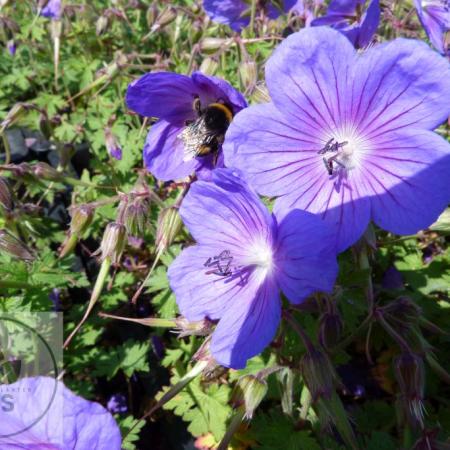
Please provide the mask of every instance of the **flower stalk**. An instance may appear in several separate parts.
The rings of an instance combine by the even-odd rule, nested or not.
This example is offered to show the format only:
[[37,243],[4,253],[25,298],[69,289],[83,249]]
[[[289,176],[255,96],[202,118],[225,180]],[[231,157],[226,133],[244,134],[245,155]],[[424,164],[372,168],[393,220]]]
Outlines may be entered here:
[[63,348],[67,348],[70,344],[73,338],[78,332],[89,316],[93,308],[97,302],[99,298],[105,284],[106,280],[108,276],[112,261],[110,256],[106,256],[103,260],[90,298],[88,306],[84,315],[81,320],[69,336],[64,343]]

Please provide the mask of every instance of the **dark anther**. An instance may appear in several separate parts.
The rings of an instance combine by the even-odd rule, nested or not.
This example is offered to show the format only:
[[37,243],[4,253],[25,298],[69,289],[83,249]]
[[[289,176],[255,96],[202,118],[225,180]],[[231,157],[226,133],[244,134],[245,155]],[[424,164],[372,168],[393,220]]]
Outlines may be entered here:
[[206,274],[213,274],[221,276],[228,276],[232,274],[230,267],[233,259],[229,250],[224,250],[218,255],[213,257],[209,257],[204,264],[204,266],[209,268],[213,268],[213,270],[207,271]]
[[332,175],[334,170],[333,163],[335,163],[340,166],[344,168],[346,167],[339,160],[339,150],[349,143],[346,141],[340,143],[333,138],[331,138],[325,145],[322,149],[318,151],[318,154],[336,153],[330,157],[323,157],[323,161],[327,171],[329,175]]
[[324,154],[330,152],[337,152],[349,142],[346,141],[340,143],[336,141],[337,142],[333,142],[336,140],[332,137],[325,145],[322,149],[318,151],[318,154]]

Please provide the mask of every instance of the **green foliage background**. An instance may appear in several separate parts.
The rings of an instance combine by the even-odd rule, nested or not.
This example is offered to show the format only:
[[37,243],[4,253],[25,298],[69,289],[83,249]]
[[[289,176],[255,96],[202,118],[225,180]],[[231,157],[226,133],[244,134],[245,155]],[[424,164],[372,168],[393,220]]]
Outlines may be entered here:
[[[92,253],[97,249],[106,225],[116,219],[120,193],[129,194],[142,173],[152,194],[148,221],[140,246],[127,245],[120,264],[112,269],[96,307],[64,353],[65,383],[76,393],[105,405],[110,395],[120,392],[128,398],[128,413],[115,415],[123,431],[124,449],[191,449],[195,438],[198,448],[214,448],[224,436],[234,413],[230,395],[239,378],[278,364],[286,369],[287,377],[274,374],[268,377],[268,392],[250,422],[240,425],[229,447],[235,449],[252,448],[306,450],[351,448],[352,439],[345,439],[345,426],[352,428],[358,448],[374,450],[411,449],[422,433],[402,418],[399,389],[392,366],[394,357],[401,352],[394,338],[374,319],[364,322],[368,314],[366,298],[368,275],[372,277],[377,306],[384,307],[400,297],[408,297],[422,311],[405,336],[426,362],[425,431],[440,441],[443,449],[450,435],[449,340],[450,251],[448,247],[449,211],[430,230],[400,238],[375,229],[369,256],[370,267],[358,263],[358,248],[340,255],[340,275],[333,297],[325,301],[317,295],[292,314],[317,347],[320,319],[329,300],[336,304],[343,326],[338,343],[327,352],[345,387],[337,386],[345,424],[339,425],[339,410],[324,418],[317,404],[309,405],[308,391],[298,365],[306,349],[296,333],[284,321],[273,345],[241,371],[223,371],[209,378],[197,378],[148,420],[138,421],[169,388],[180,380],[193,366],[191,359],[205,338],[192,336],[180,339],[168,330],[99,317],[98,312],[137,318],[150,316],[169,319],[177,315],[176,301],[168,286],[166,268],[183,246],[191,242],[185,230],[178,234],[170,248],[163,253],[136,307],[129,302],[155,260],[157,219],[163,209],[172,206],[181,188],[173,183],[159,183],[142,170],[142,150],[149,123],[126,109],[124,97],[128,83],[147,71],[166,70],[187,74],[197,69],[225,78],[254,102],[265,101],[263,64],[289,27],[297,29],[305,24],[300,20],[282,16],[277,22],[258,23],[254,31],[246,30],[238,41],[229,29],[209,22],[197,1],[66,1],[61,26],[58,72],[55,80],[54,57],[55,22],[37,15],[34,1],[12,1],[1,9],[1,16],[17,23],[12,32],[3,21],[0,36],[4,46],[11,37],[18,47],[14,58],[3,49],[0,66],[0,120],[5,119],[15,104],[27,104],[8,127],[38,131],[50,141],[64,178],[54,180],[18,174],[2,165],[0,175],[6,177],[15,197],[12,210],[1,209],[0,226],[17,236],[37,255],[31,263],[0,250],[0,310],[5,311],[46,311],[55,307],[49,295],[57,288],[63,312],[66,336],[83,317],[99,267]],[[60,259],[57,252],[68,232],[68,215],[59,220],[50,211],[63,195],[63,206],[95,204],[94,218],[72,254]],[[386,2],[379,41],[403,35],[423,37],[410,2]],[[110,157],[106,149],[104,129],[109,123],[124,152],[121,162]],[[401,281],[389,289],[383,283],[388,270]],[[401,313],[392,319],[392,327],[409,321]],[[42,155],[30,153],[27,158],[31,168]],[[395,17],[404,19],[403,28],[393,27]],[[84,159],[81,172],[76,161],[82,154]],[[438,131],[448,137],[449,131],[445,126]],[[3,134],[3,151],[8,138]]]

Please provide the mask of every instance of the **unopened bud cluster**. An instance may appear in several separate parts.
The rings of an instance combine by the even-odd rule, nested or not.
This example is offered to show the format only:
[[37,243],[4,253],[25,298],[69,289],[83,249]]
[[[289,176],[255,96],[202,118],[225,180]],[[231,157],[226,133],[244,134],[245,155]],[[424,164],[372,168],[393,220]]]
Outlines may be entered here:
[[150,204],[148,198],[142,196],[138,196],[134,198],[131,194],[129,203],[127,203],[125,213],[124,212],[125,223],[128,233],[132,236],[139,237],[143,236],[145,233],[149,216]]

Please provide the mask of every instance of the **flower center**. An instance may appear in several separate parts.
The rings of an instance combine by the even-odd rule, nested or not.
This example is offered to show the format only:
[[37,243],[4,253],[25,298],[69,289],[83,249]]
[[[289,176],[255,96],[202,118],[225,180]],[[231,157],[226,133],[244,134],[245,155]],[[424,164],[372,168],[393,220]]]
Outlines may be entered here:
[[269,270],[270,270],[273,264],[273,255],[272,250],[268,243],[262,240],[254,242],[248,251],[248,255],[244,259],[244,264],[250,266],[254,266]]
[[324,145],[318,152],[322,157],[326,170],[330,176],[343,170],[348,171],[360,165],[362,157],[367,151],[369,147],[366,139],[353,133],[338,132],[334,134],[336,135],[328,136],[328,139]]
[[248,279],[248,275],[255,269],[262,269],[259,275],[264,276],[272,269],[273,263],[273,254],[272,249],[266,241],[256,241],[249,247],[244,256],[239,257],[238,264],[230,250],[224,250],[217,255],[208,258],[203,265],[207,269],[204,274],[209,275],[213,274],[219,276],[229,279],[240,278],[241,282],[245,284],[246,279]]

